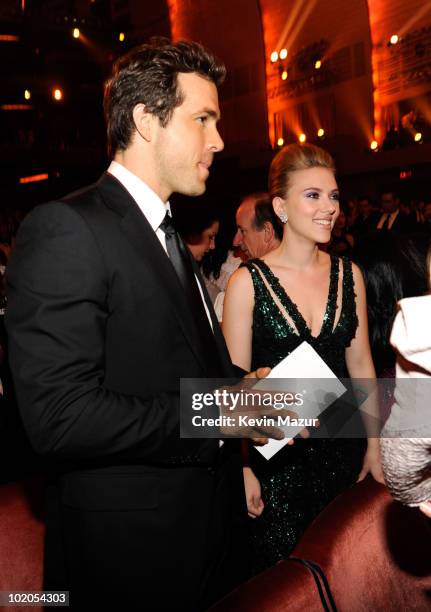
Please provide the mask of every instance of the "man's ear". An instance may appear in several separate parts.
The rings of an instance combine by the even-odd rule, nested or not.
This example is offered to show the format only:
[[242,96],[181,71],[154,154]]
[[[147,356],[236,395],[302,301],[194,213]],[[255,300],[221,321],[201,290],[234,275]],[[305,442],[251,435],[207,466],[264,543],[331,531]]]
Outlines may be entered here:
[[134,123],[136,130],[142,138],[148,142],[152,141],[153,123],[154,119],[155,119],[154,115],[146,111],[145,105],[139,102],[134,108],[132,114]]
[[264,239],[266,243],[270,243],[272,240],[274,236],[274,229],[272,225],[269,221],[265,221],[263,229],[264,231]]

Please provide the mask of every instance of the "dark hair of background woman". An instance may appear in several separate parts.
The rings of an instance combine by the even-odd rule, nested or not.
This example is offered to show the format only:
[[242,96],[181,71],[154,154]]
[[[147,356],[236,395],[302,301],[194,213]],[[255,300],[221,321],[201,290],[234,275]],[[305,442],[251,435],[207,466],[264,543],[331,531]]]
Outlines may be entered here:
[[368,238],[367,243],[355,254],[354,259],[363,271],[366,286],[370,343],[377,375],[388,369],[393,368],[395,363],[395,355],[389,343],[389,339],[398,301],[403,298],[422,295],[427,292],[427,276],[425,267],[426,251],[417,247],[411,239],[385,232],[377,232]]

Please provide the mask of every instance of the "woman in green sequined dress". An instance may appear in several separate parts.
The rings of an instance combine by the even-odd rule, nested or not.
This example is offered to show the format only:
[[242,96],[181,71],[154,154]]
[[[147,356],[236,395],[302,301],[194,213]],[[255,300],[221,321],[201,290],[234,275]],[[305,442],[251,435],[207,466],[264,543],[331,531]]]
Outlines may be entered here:
[[[365,289],[360,270],[347,260],[325,254],[317,245],[329,242],[334,223],[339,213],[339,197],[333,161],[328,153],[312,145],[288,145],[277,154],[271,165],[269,183],[274,210],[284,225],[283,240],[279,247],[261,259],[250,260],[231,277],[226,296],[223,317],[223,329],[232,360],[237,365],[248,370],[266,366],[273,367],[305,340],[312,346],[338,377],[373,379],[375,375],[368,339]],[[268,461],[251,449],[244,468],[244,479],[249,516],[255,519],[252,524],[255,553],[255,572],[265,569],[290,554],[304,530],[324,507],[338,494],[371,472],[376,480],[382,483],[378,437],[369,437],[368,445],[361,439],[316,438],[312,435],[311,439],[296,439],[294,444],[286,446]]]

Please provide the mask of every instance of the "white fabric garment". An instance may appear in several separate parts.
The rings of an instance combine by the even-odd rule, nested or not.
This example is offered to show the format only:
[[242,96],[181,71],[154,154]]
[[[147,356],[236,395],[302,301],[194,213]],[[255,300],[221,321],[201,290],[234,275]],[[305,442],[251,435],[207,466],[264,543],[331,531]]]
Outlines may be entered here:
[[382,463],[386,481],[391,492],[396,499],[411,506],[416,506],[425,501],[431,500],[431,479],[429,474],[431,451],[431,437],[420,437],[429,434],[431,421],[431,295],[408,298],[399,301],[399,311],[395,319],[391,336],[391,343],[397,352],[395,401],[389,418],[382,431],[381,444]]
[[242,262],[241,257],[235,257],[234,253],[230,250],[224,263],[222,264],[219,277],[216,279],[212,277],[208,280],[207,287],[209,285],[214,288],[212,294],[215,296],[213,300],[214,308],[218,321],[222,322],[223,309],[225,293],[230,276],[236,271]]

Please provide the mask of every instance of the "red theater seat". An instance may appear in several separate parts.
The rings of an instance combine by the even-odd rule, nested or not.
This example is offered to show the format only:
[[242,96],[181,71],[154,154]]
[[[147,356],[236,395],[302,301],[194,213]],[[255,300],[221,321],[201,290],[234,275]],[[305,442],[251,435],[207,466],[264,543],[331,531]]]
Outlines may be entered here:
[[[316,519],[305,533],[292,555],[314,561],[320,565],[327,577],[339,612],[354,612],[416,610],[431,610],[431,522],[416,509],[407,508],[393,501],[386,489],[369,478],[352,489],[338,496]],[[274,567],[259,575],[230,594],[212,608],[211,612],[307,612],[322,611],[322,606],[313,577],[306,568],[292,562],[282,561]]]
[[[40,591],[43,587],[43,552],[45,527],[43,519],[43,500],[44,492],[43,481],[39,479],[0,485],[0,591]],[[27,608],[33,611],[42,610],[42,607],[34,606]],[[9,608],[7,610],[17,609],[22,611],[27,609],[23,607]]]

